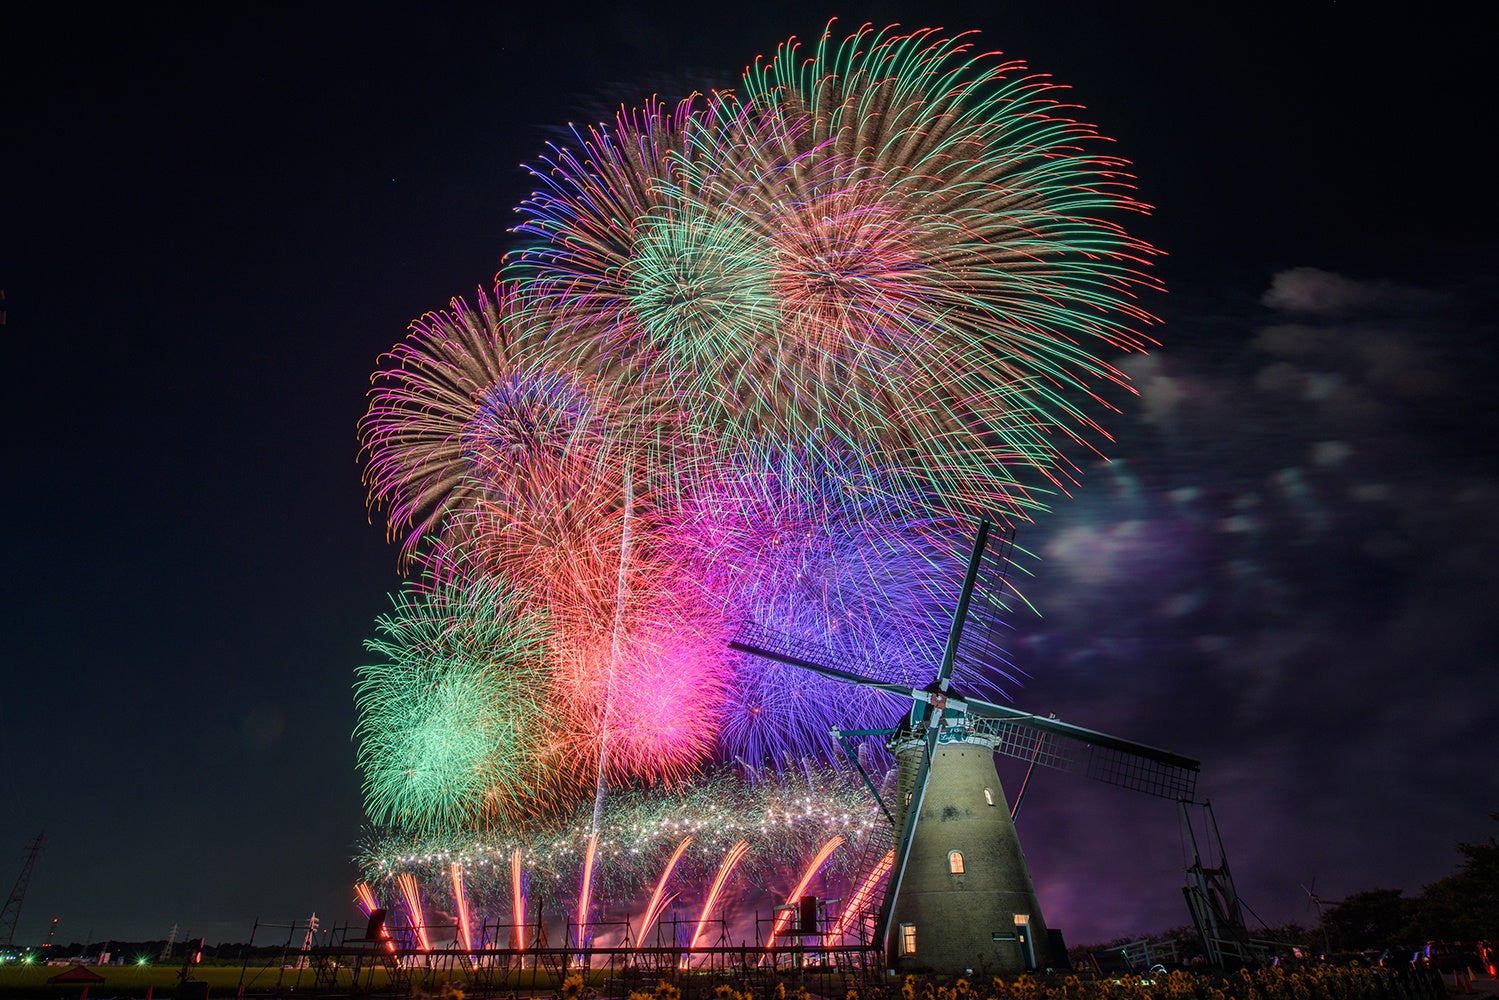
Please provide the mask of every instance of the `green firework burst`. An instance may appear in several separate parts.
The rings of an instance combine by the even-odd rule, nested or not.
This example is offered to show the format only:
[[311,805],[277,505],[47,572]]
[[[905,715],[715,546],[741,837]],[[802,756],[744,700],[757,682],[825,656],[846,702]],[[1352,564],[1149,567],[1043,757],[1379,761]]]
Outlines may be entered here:
[[544,764],[548,738],[543,729],[545,619],[528,610],[500,578],[481,578],[456,584],[436,583],[427,589],[408,587],[393,599],[393,611],[376,619],[379,637],[365,641],[365,648],[380,659],[356,670],[358,762],[363,772],[366,811],[372,822],[422,830],[473,828],[532,809],[553,794]]

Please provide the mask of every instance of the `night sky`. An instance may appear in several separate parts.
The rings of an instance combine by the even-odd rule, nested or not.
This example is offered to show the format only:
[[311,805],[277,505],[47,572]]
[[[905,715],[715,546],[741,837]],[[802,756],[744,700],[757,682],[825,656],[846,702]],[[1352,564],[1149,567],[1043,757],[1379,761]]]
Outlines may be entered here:
[[[1303,884],[1329,899],[1371,888],[1419,889],[1456,868],[1455,842],[1490,836],[1499,806],[1495,461],[1495,231],[1487,22],[1443,4],[1381,16],[1364,4],[1144,5],[983,3],[578,8],[556,3],[421,15],[215,4],[188,13],[32,11],[0,37],[0,287],[5,288],[6,644],[0,700],[0,891],[8,890],[33,836],[47,836],[20,918],[17,943],[39,942],[56,916],[59,942],[194,935],[245,941],[255,921],[352,920],[352,851],[362,823],[351,685],[365,639],[399,581],[395,549],[367,516],[355,434],[375,360],[418,315],[491,283],[530,180],[521,168],[570,122],[599,120],[620,104],[734,83],[745,64],[793,34],[814,39],[829,19],[982,30],[981,41],[1063,81],[1135,168],[1154,215],[1133,225],[1164,252],[1158,352],[1127,362],[1140,396],[1121,400],[1110,457],[1018,539],[1039,556],[1025,590],[1042,615],[1016,618],[1015,661],[1029,673],[1019,706],[1198,757],[1242,896],[1265,922],[1314,922]],[[1182,828],[1174,805],[1064,775],[1044,774],[1029,789],[1018,823],[1048,922],[1081,944],[1184,925]]]

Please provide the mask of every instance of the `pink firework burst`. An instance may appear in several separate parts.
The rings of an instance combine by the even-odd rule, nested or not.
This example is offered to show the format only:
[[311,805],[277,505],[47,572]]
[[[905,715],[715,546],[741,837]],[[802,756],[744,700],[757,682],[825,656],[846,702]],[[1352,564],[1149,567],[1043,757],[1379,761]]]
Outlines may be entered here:
[[686,595],[662,593],[659,579],[653,593],[630,598],[614,620],[589,627],[561,625],[554,702],[565,707],[568,727],[595,750],[610,781],[618,783],[640,780],[676,783],[711,758],[731,676],[715,611]]

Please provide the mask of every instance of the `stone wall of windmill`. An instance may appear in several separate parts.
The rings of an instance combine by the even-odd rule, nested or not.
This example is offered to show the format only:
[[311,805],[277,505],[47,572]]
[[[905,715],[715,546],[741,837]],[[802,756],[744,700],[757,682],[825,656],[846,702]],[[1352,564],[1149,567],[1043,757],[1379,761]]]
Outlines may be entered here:
[[[931,971],[1013,975],[1051,965],[1046,925],[997,773],[992,745],[979,737],[937,743],[899,897],[895,900],[888,953],[895,968],[904,972]],[[901,780],[898,786],[898,821],[904,822],[910,787],[924,751],[924,741],[912,739],[897,749]]]

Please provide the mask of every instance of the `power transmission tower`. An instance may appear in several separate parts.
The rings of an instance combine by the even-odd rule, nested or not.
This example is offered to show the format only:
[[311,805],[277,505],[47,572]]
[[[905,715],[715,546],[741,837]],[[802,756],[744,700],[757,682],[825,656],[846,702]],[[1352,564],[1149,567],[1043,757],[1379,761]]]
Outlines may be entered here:
[[36,861],[41,853],[44,841],[44,835],[39,833],[29,848],[21,871],[0,914],[0,948],[8,949],[12,947],[22,905]]

